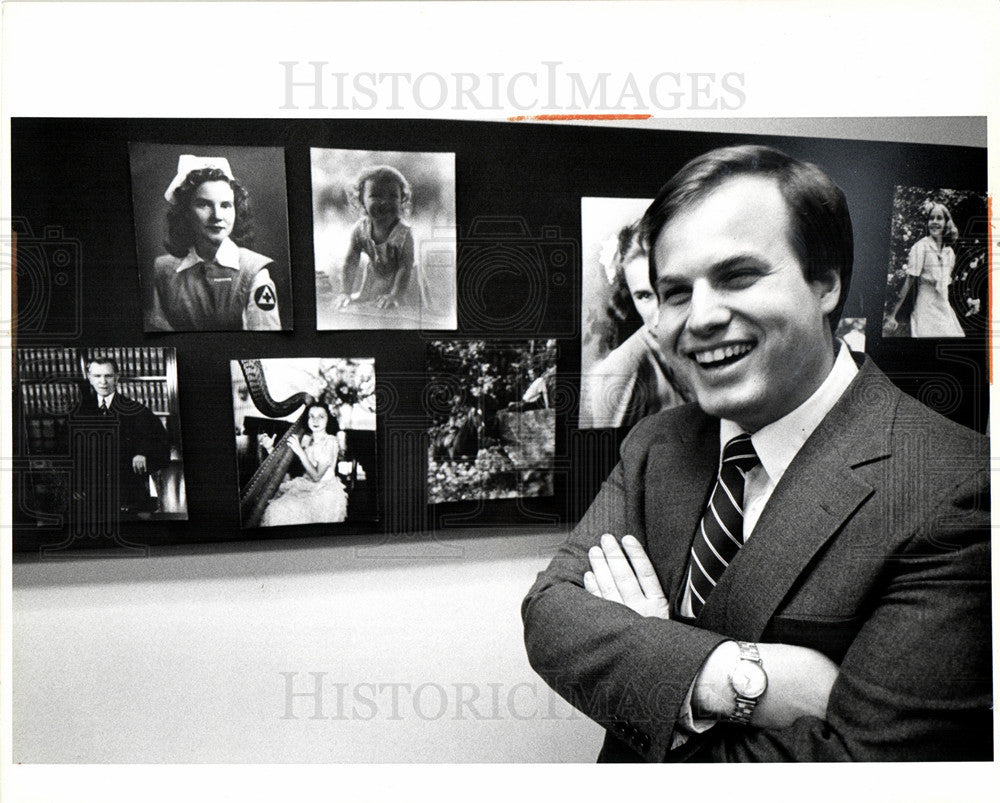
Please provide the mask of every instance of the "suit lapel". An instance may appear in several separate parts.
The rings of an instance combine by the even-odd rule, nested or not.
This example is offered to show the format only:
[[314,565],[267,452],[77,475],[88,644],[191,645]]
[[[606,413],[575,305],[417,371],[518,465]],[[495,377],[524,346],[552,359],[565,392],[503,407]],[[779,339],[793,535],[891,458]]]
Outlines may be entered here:
[[740,639],[758,640],[772,616],[817,553],[875,489],[855,476],[854,466],[884,458],[890,453],[889,444],[899,392],[869,360],[842,398],[805,443],[788,468],[765,507],[749,541],[742,548],[709,597],[699,617],[699,624],[709,629],[718,629]]
[[650,449],[646,488],[647,529],[650,557],[657,570],[668,599],[676,607],[682,599],[687,565],[694,533],[716,476],[719,450],[718,437],[718,421],[707,416],[697,408],[691,406],[689,415],[681,417],[674,431]]

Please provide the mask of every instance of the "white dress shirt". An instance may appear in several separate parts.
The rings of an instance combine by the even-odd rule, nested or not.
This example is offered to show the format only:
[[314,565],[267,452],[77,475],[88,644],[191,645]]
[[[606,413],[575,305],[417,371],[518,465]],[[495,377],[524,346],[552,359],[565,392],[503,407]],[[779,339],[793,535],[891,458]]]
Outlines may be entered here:
[[[744,494],[743,541],[748,540],[767,502],[788,467],[806,441],[837,402],[859,371],[846,345],[841,345],[831,371],[821,385],[806,401],[786,415],[749,435],[761,462],[747,473]],[[721,419],[719,428],[720,454],[728,441],[746,431],[733,421]],[[690,588],[686,585],[681,607],[682,616],[693,617]]]
[[[766,504],[790,464],[804,444],[841,397],[858,373],[858,369],[847,346],[841,343],[833,368],[821,385],[804,403],[783,417],[749,435],[761,462],[747,473],[744,494],[743,541],[749,539]],[[694,681],[682,707],[679,722],[688,732],[702,733],[715,724],[715,720],[694,718],[691,706],[694,686]],[[720,423],[720,461],[722,449],[729,440],[746,431],[733,421],[722,419]],[[693,617],[690,586],[686,582],[680,609],[682,616]],[[672,748],[677,748],[688,739],[684,733],[676,732]]]

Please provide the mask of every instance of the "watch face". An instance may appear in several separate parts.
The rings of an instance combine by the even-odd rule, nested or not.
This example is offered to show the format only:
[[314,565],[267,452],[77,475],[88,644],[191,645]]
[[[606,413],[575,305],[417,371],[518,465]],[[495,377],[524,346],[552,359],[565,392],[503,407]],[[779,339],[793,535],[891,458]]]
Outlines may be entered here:
[[745,660],[740,660],[732,674],[732,685],[737,694],[744,697],[755,699],[762,695],[767,685],[767,676],[759,664]]

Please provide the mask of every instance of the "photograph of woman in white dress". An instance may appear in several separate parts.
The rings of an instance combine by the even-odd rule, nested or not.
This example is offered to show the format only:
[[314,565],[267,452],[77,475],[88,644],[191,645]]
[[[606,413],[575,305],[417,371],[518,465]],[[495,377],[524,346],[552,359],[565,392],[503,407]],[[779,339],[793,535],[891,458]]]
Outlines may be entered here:
[[581,429],[628,427],[644,416],[685,402],[685,393],[663,356],[655,336],[658,302],[649,277],[648,255],[639,235],[638,221],[650,201],[642,199],[583,198],[581,205],[582,231],[584,244],[582,318],[585,322],[581,354],[582,375],[579,425]]
[[315,358],[244,359],[231,361],[232,392],[240,495],[240,520],[242,528],[377,521],[375,375],[373,358]]
[[[308,433],[301,436],[289,435],[285,441],[304,471],[304,475],[286,478],[279,487],[277,493],[268,503],[261,521],[262,527],[323,522],[328,524],[346,520],[348,499],[344,485],[336,473],[340,448],[337,438],[340,426],[324,404],[312,403],[306,410]],[[261,432],[257,440],[269,455],[274,452],[276,438]]]
[[[893,264],[888,278],[886,310],[883,326],[883,335],[919,338],[961,338],[966,336],[966,329],[974,326],[982,308],[981,290],[977,286],[986,264],[985,241],[974,236],[975,220],[980,213],[981,195],[965,192],[897,187],[892,232]],[[960,216],[962,222],[973,228],[973,237],[961,237],[956,220]]]

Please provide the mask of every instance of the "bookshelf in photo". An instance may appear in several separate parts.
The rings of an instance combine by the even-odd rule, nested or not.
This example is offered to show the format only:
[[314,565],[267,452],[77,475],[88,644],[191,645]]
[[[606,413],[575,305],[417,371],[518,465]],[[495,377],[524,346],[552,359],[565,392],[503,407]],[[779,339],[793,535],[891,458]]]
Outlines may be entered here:
[[160,418],[173,444],[179,441],[176,375],[176,358],[172,349],[156,347],[76,348],[53,347],[18,348],[18,376],[27,440],[26,446],[28,455],[52,454],[63,438],[69,415],[79,403],[83,393],[90,392],[86,377],[86,364],[92,357],[112,357],[119,367],[118,391],[144,405]]
[[156,505],[155,518],[186,518],[186,493],[184,484],[175,350],[171,348],[143,346],[114,347],[23,347],[18,349],[15,380],[20,396],[22,426],[18,433],[22,455],[27,458],[28,471],[19,499],[18,514],[39,526],[65,515],[70,507],[71,489],[81,478],[72,476],[78,469],[72,453],[72,419],[86,398],[94,394],[87,377],[87,364],[94,358],[112,358],[118,367],[116,393],[140,403],[160,420],[169,444],[169,463],[149,475],[149,492]]

